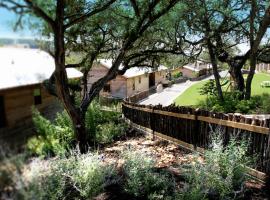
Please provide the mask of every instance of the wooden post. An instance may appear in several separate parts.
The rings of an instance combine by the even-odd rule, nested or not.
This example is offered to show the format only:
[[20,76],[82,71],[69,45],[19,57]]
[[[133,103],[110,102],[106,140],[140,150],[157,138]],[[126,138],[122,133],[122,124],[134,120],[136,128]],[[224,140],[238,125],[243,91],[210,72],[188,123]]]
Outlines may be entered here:
[[202,131],[201,130],[200,125],[200,121],[198,119],[198,115],[200,114],[200,110],[198,109],[196,109],[194,113],[195,114],[194,127],[194,131],[196,131],[197,129],[198,133],[193,132],[194,138],[194,149],[197,150],[197,148],[199,145],[199,136],[202,134],[198,132]]
[[153,105],[152,110],[150,113],[150,128],[152,131],[152,135],[153,135],[152,139],[154,142],[155,138],[155,126],[154,111],[154,107]]
[[[264,188],[267,195],[270,196],[270,132],[269,130],[268,139],[266,154],[266,172],[265,170],[266,175],[265,188]],[[268,121],[268,127],[270,127],[270,121]]]

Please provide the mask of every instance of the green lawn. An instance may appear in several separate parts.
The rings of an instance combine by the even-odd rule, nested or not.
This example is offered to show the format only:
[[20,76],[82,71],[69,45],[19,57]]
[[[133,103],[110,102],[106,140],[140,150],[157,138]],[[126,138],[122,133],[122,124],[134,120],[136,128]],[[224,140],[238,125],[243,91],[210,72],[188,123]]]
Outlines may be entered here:
[[[199,94],[199,90],[203,85],[206,81],[202,81],[193,85],[189,88],[182,94],[175,99],[174,101],[176,104],[177,105],[195,105],[199,102],[198,101],[202,100],[206,98],[207,97]],[[264,93],[270,93],[270,88],[262,88],[259,84],[263,81],[270,81],[270,74],[260,73],[259,74],[255,74],[253,79],[252,86],[252,95],[258,95]]]

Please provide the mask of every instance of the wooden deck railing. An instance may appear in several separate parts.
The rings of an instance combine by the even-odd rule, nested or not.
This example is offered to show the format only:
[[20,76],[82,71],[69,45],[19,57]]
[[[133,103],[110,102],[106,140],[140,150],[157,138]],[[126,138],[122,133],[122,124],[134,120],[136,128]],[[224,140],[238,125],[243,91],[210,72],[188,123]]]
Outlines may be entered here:
[[247,118],[241,115],[233,114],[216,113],[203,110],[198,110],[188,107],[182,107],[170,106],[166,107],[158,106],[147,106],[124,102],[122,105],[122,110],[124,117],[136,124],[151,130],[155,133],[164,135],[168,138],[177,140],[178,142],[195,149],[204,149],[209,147],[210,138],[217,128],[219,129],[218,133],[222,135],[223,143],[226,145],[231,137],[247,139],[249,142],[248,154],[256,158],[256,170],[269,174],[270,170],[270,141],[269,132],[270,120],[268,119],[261,120],[257,119]]

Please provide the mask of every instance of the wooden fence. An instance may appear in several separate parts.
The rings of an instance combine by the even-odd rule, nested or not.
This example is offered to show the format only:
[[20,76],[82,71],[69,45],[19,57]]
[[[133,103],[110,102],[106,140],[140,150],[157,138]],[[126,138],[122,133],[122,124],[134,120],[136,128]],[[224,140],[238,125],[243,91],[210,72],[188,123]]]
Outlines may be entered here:
[[256,164],[256,170],[269,174],[270,170],[270,141],[269,132],[270,120],[268,119],[263,120],[248,118],[240,115],[217,113],[185,107],[167,106],[169,107],[155,106],[149,106],[139,105],[132,103],[124,102],[122,105],[122,111],[124,116],[132,122],[136,124],[152,130],[155,133],[164,135],[173,140],[174,139],[183,143],[187,147],[193,148],[196,150],[209,148],[210,139],[211,135],[218,129],[220,134],[222,134],[223,144],[226,145],[231,137],[235,137],[241,139],[247,139],[249,143],[248,153],[257,159]]

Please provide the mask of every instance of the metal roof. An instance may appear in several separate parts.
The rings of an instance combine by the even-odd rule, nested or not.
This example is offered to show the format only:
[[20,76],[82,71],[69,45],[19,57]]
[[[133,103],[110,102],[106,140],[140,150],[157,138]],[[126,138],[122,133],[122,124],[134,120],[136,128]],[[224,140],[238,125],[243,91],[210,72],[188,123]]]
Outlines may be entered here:
[[[30,85],[40,83],[49,78],[54,71],[55,67],[54,59],[47,53],[41,50],[37,49],[15,48],[6,47],[2,47],[0,50],[0,90],[3,89],[12,88],[22,86]],[[78,78],[82,76],[81,72],[74,68],[68,68],[67,71],[68,78]]]
[[[155,72],[153,71],[158,71],[167,70],[168,68],[162,65],[160,65],[157,70],[154,69],[149,67],[133,67],[127,70],[126,71],[123,76],[127,78],[129,78],[142,75],[145,74]],[[113,60],[111,59],[99,59],[98,62],[107,68],[110,69],[113,63]],[[122,69],[123,67],[122,63],[119,67],[119,69]]]

